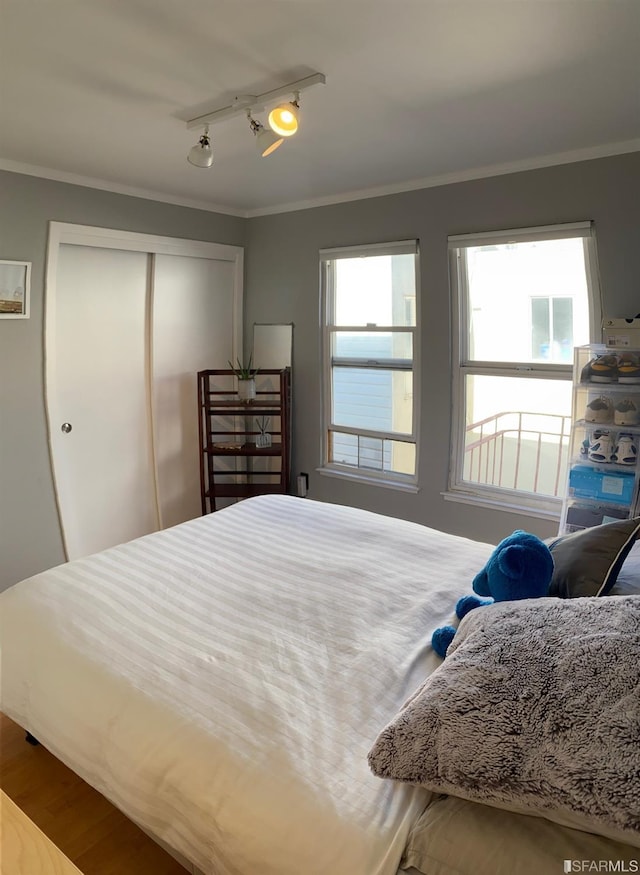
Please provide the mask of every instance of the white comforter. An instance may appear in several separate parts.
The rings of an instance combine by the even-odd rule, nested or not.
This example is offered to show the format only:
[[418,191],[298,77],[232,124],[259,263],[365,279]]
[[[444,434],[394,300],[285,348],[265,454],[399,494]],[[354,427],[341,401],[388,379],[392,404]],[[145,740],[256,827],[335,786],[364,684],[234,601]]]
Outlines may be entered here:
[[49,749],[141,825],[207,872],[217,875],[389,875],[397,870],[410,826],[429,800],[425,791],[373,777],[366,755],[376,736],[418,684],[439,663],[429,644],[433,628],[452,619],[455,599],[466,591],[493,548],[409,523],[352,509],[284,496],[265,496],[37,575],[0,595],[1,709],[38,737]]

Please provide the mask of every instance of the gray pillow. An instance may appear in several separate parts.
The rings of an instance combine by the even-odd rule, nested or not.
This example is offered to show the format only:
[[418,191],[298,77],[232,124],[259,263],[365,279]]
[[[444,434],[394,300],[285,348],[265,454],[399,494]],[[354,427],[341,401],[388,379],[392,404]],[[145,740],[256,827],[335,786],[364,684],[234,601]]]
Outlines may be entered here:
[[420,872],[430,875],[523,875],[562,875],[562,860],[575,859],[616,861],[617,869],[612,871],[633,873],[639,857],[638,849],[597,835],[562,827],[543,818],[522,815],[454,797],[435,795],[410,830],[402,860],[403,866],[411,866]]
[[420,785],[433,792],[451,795],[519,813],[532,814],[575,829],[580,829],[640,847],[640,742],[640,596],[623,596],[609,599],[538,599],[496,604],[474,610],[462,620],[442,665],[430,676],[376,740],[369,754],[370,767],[377,776]]
[[587,597],[607,595],[614,585],[625,560],[640,532],[640,517],[594,526],[569,534],[546,540],[554,559],[554,570],[548,595],[564,598]]
[[625,560],[622,569],[618,575],[615,585],[609,594],[612,595],[640,595],[640,541],[636,540]]

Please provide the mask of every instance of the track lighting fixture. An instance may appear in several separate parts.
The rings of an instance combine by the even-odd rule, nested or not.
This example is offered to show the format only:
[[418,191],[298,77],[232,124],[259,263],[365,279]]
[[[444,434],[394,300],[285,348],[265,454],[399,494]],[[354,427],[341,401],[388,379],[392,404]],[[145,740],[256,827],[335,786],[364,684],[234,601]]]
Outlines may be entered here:
[[[188,162],[199,167],[210,167],[213,162],[213,152],[209,135],[209,125],[222,121],[235,115],[239,112],[245,112],[249,120],[250,127],[254,134],[260,155],[264,157],[272,153],[289,137],[297,132],[299,124],[299,96],[301,91],[314,85],[325,83],[325,76],[320,73],[315,73],[300,80],[258,95],[242,95],[235,98],[230,104],[187,121],[187,129],[198,127],[205,129],[197,144],[189,151]],[[268,128],[253,117],[253,113],[265,111],[285,95],[292,95],[294,100],[276,105],[268,114]]]
[[204,132],[197,144],[193,146],[186,159],[193,165],[197,167],[206,168],[211,166],[213,162],[213,151],[209,134],[209,126],[206,124]]
[[255,136],[258,150],[263,158],[273,153],[284,141],[283,137],[279,136],[271,130],[265,128],[260,122],[253,119],[250,109],[247,113],[251,129]]
[[296,133],[298,129],[299,91],[294,94],[294,100],[288,103],[281,104],[276,107],[269,113],[268,120],[271,129],[282,137],[289,137]]

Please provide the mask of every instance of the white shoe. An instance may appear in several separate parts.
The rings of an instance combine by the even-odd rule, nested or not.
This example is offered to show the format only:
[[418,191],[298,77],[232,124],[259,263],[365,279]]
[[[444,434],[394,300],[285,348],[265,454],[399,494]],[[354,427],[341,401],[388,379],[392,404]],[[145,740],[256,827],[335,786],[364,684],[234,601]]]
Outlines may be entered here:
[[624,398],[616,404],[614,418],[615,424],[625,426],[634,426],[640,423],[640,413],[635,403],[630,398]]
[[612,401],[607,397],[601,396],[589,402],[586,408],[584,417],[585,421],[600,424],[612,422],[614,413]]
[[637,447],[632,436],[628,434],[620,434],[612,457],[612,461],[618,464],[629,465],[635,465],[637,461]]
[[588,455],[589,460],[593,462],[606,463],[610,462],[614,450],[612,438],[608,432],[601,432],[599,431],[595,433],[589,448]]

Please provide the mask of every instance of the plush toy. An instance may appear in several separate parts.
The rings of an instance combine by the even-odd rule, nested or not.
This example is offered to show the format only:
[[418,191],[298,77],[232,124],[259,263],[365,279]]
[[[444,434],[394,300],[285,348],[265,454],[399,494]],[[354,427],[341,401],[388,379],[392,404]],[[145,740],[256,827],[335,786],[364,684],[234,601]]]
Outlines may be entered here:
[[[473,580],[472,588],[477,595],[462,596],[456,604],[455,611],[460,620],[473,609],[498,602],[542,597],[547,595],[553,572],[553,558],[547,545],[535,535],[517,529],[498,544],[484,567]],[[443,658],[457,630],[452,626],[445,626],[435,630],[432,636],[432,646],[436,653]]]

